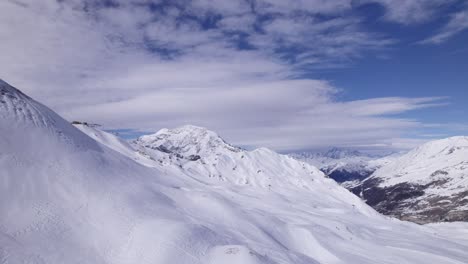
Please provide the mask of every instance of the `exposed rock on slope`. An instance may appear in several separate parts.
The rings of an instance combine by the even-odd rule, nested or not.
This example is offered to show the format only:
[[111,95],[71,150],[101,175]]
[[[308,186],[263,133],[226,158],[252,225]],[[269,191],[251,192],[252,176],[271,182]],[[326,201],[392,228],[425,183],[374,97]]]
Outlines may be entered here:
[[468,221],[468,137],[454,137],[426,143],[378,170],[370,177],[352,189],[355,194],[359,195],[370,205],[380,212],[406,220],[422,223],[444,221]]

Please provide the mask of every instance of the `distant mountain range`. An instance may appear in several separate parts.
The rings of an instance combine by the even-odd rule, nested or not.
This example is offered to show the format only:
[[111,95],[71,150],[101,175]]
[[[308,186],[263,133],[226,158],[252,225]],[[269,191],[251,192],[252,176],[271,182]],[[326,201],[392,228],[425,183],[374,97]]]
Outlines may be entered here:
[[327,175],[339,183],[348,188],[354,186],[369,176],[379,168],[389,163],[401,154],[395,153],[385,156],[370,155],[356,150],[335,147],[323,152],[308,152],[290,153],[289,155],[294,158],[308,163],[317,167]]

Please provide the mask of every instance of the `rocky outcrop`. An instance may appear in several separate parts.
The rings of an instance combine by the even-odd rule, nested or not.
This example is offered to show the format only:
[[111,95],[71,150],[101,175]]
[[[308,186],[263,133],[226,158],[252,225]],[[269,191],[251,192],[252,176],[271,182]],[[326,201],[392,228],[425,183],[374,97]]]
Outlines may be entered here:
[[468,137],[454,137],[427,143],[403,156],[392,163],[378,170],[370,177],[350,188],[352,192],[359,196],[375,209],[383,214],[418,223],[468,221]]

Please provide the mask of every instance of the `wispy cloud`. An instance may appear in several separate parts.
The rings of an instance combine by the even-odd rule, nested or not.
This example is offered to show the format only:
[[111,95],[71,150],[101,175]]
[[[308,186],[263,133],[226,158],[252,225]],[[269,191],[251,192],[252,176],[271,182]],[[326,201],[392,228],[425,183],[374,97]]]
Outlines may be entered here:
[[437,34],[426,39],[421,42],[423,44],[439,44],[446,41],[452,37],[468,29],[468,9],[456,13],[452,15],[447,24],[442,27]]
[[412,24],[426,22],[430,20],[435,18],[438,13],[444,7],[456,1],[457,0],[371,0],[366,2],[376,2],[381,4],[385,7],[386,11],[384,17],[386,20],[409,25]]
[[215,129],[235,144],[272,147],[281,150],[318,147],[324,145],[354,145],[385,144],[389,147],[404,131],[425,125],[415,120],[405,119],[394,115],[418,109],[438,106],[447,102],[445,98],[380,98],[343,102],[336,99],[340,89],[326,80],[302,79],[304,69],[327,67],[345,64],[360,56],[362,52],[378,51],[392,45],[394,40],[363,28],[361,20],[350,13],[354,2],[350,0],[328,1],[322,0],[286,2],[273,0],[251,1],[178,1],[122,0],[106,1],[82,0],[60,1],[36,1],[16,0],[0,2],[0,49],[2,60],[0,70],[4,78],[55,109],[69,119],[82,119],[103,124],[109,129],[132,129],[149,131],[191,123]]

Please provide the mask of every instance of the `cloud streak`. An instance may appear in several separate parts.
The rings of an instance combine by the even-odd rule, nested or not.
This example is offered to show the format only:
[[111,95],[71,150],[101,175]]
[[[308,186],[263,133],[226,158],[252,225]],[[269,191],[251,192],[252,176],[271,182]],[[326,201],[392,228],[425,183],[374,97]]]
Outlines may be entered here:
[[[340,87],[334,87],[329,81],[304,78],[308,69],[326,68],[344,65],[360,57],[363,52],[377,52],[392,45],[395,40],[364,29],[361,20],[350,13],[354,1],[343,0],[335,1],[294,1],[290,4],[274,0],[250,1],[153,1],[147,0],[109,1],[105,6],[102,1],[84,0],[59,1],[47,0],[41,1],[11,0],[0,2],[0,49],[2,60],[0,68],[4,78],[55,109],[69,119],[81,119],[100,123],[109,129],[131,129],[149,131],[190,123],[205,126],[218,131],[233,143],[251,146],[265,146],[281,150],[313,148],[329,145],[358,146],[403,146],[392,142],[411,142],[400,138],[405,131],[423,126],[419,121],[397,117],[401,113],[446,104],[446,98],[377,98],[353,101],[337,101]],[[388,10],[387,17],[399,22],[404,15],[397,16]],[[391,10],[396,7],[388,1],[380,1]]]
[[384,6],[386,10],[384,17],[384,19],[398,23],[409,25],[410,24],[421,23],[429,21],[435,18],[439,11],[452,3],[457,2],[454,0],[397,0],[399,1],[391,0],[374,0],[366,2],[375,2],[380,4]]
[[456,13],[451,16],[447,24],[442,27],[437,34],[420,42],[423,44],[440,44],[448,40],[452,37],[468,29],[468,9],[461,11]]

